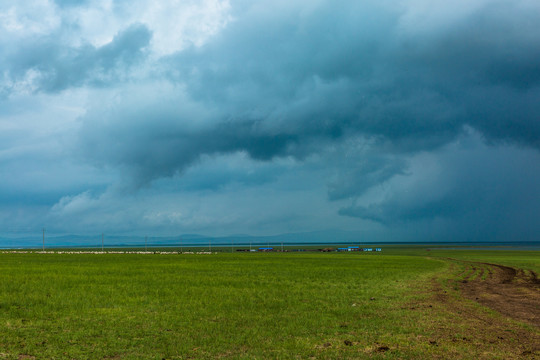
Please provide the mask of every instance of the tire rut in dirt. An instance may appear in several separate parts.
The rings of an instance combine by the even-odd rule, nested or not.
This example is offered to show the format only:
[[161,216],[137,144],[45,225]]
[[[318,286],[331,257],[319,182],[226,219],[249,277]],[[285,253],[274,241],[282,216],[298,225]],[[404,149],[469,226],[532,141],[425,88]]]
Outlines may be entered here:
[[[460,290],[465,297],[478,302],[483,305],[495,310],[504,315],[519,321],[528,323],[540,328],[540,282],[537,275],[533,271],[527,272],[510,267],[496,264],[482,263],[471,263],[471,267],[472,273],[467,274],[466,281],[461,281]],[[482,281],[482,274],[473,274],[479,270],[479,265],[488,266],[489,268],[487,276]]]

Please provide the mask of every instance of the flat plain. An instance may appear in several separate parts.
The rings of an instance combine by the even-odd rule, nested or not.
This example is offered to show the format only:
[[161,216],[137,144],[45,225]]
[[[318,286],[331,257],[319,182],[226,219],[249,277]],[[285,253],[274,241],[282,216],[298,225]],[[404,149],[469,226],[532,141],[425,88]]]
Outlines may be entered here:
[[[540,264],[538,251],[490,251],[429,249],[419,246],[396,246],[383,249],[383,253],[221,253],[209,255],[107,254],[0,253],[0,359],[307,359],[417,358],[472,359],[511,359],[534,358],[540,355],[540,334],[538,320],[540,290],[537,275]],[[516,297],[514,306],[524,306],[519,315],[498,308],[489,301],[508,293],[496,294],[491,290],[505,287]],[[513,276],[504,269],[515,269]]]

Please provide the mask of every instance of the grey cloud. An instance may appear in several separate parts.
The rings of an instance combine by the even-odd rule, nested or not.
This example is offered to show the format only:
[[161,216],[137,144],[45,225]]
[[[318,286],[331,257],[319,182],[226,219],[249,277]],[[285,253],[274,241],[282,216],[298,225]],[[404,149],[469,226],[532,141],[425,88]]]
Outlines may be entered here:
[[379,222],[387,225],[399,222],[405,223],[410,221],[414,221],[444,217],[454,217],[462,213],[465,209],[465,205],[470,205],[467,203],[463,203],[463,197],[457,204],[455,196],[450,196],[446,198],[433,200],[426,203],[414,204],[406,204],[391,201],[380,204],[364,206],[353,205],[339,209],[339,214]]
[[[460,237],[477,232],[508,235],[512,226],[528,238],[539,231],[532,216],[540,209],[528,200],[539,196],[537,167],[540,144],[540,77],[537,65],[540,61],[540,13],[524,10],[517,1],[494,1],[451,23],[433,24],[429,28],[404,23],[404,9],[379,2],[305,2],[232,2],[232,19],[225,28],[205,42],[159,60],[148,55],[151,31],[142,24],[128,28],[107,45],[70,47],[52,35],[24,41],[12,51],[0,52],[4,83],[23,81],[32,74],[38,91],[64,96],[71,87],[92,87],[77,138],[70,149],[77,160],[111,176],[102,183],[87,186],[96,190],[96,195],[79,186],[68,187],[51,218],[59,224],[63,218],[91,229],[112,219],[108,229],[143,229],[144,206],[151,205],[156,226],[190,226],[189,212],[197,213],[192,230],[210,228],[221,217],[229,229],[240,229],[261,203],[273,203],[252,225],[252,230],[267,221],[266,231],[279,226],[284,230],[321,225],[303,215],[303,209],[320,211],[317,218],[356,229],[362,226],[398,230],[414,224],[425,224],[425,236],[435,221],[464,230]],[[248,167],[254,164],[269,166],[256,171],[220,168],[211,161],[242,155]],[[442,168],[436,175],[423,173],[414,160],[427,154],[436,160],[425,167]],[[124,176],[120,181],[137,187],[137,194],[117,191],[115,180],[119,172]],[[241,197],[249,198],[239,216],[226,217]],[[254,199],[256,184],[264,184],[274,192]],[[167,217],[181,207],[185,217],[176,222]],[[470,135],[468,128],[474,128],[475,143],[457,145]],[[283,215],[281,208],[295,201],[297,207]],[[209,201],[203,211],[196,210],[202,196]],[[278,168],[279,161],[292,163],[290,169]],[[127,201],[133,210],[122,216]],[[58,1],[69,7],[76,1]],[[364,149],[354,141],[367,141]],[[189,205],[178,206],[189,196]],[[100,213],[102,203],[109,209]]]
[[368,190],[376,185],[380,185],[397,175],[404,175],[407,168],[406,162],[400,158],[387,158],[371,154],[360,159],[354,159],[357,161],[350,161],[347,167],[340,172],[337,179],[329,184],[328,192],[329,200],[333,201],[352,198],[360,196]]
[[[414,152],[435,149],[454,140],[466,125],[479,129],[489,141],[510,141],[538,147],[540,106],[536,70],[531,64],[540,61],[535,34],[540,33],[540,15],[527,14],[509,2],[488,5],[451,28],[436,29],[431,33],[409,34],[400,29],[400,11],[369,3],[346,2],[339,7],[329,3],[321,3],[304,12],[301,6],[290,5],[281,11],[257,12],[255,3],[236,15],[236,20],[202,47],[194,47],[163,59],[161,76],[179,85],[187,93],[176,106],[197,106],[212,112],[211,125],[203,129],[185,131],[182,124],[199,121],[206,113],[191,112],[186,119],[175,114],[175,109],[163,115],[168,121],[162,121],[150,111],[164,102],[133,104],[147,114],[146,120],[136,115],[147,127],[128,127],[117,133],[114,123],[126,121],[122,112],[101,126],[93,124],[94,132],[82,142],[96,144],[107,149],[106,155],[89,154],[94,161],[119,165],[144,182],[181,172],[204,155],[246,151],[252,158],[265,161],[278,157],[292,156],[301,159],[329,144],[360,134],[372,137],[388,152]],[[523,25],[517,19],[525,14],[530,21]],[[101,144],[114,136],[114,145]],[[127,99],[119,111],[132,106]],[[531,79],[526,86],[518,81],[525,78]],[[90,116],[84,121],[94,122]]]
[[[169,184],[167,183],[163,184],[159,183],[153,185],[160,189],[167,188],[171,190],[189,192],[212,191],[222,191],[229,186],[236,186],[245,187],[265,185],[275,181],[285,170],[277,166],[270,166],[259,168],[251,164],[246,168],[224,167],[211,161],[206,167],[204,162],[200,165],[190,169],[183,174],[182,178]],[[224,160],[218,157],[220,161]]]
[[540,108],[538,100],[540,99],[540,87],[524,91],[511,89],[502,87],[494,87],[492,88],[481,88],[470,91],[469,96],[465,101],[470,110],[470,114],[475,120],[475,125],[486,137],[488,141],[493,142],[500,141],[514,143],[519,143],[526,146],[531,146],[540,150]]
[[149,44],[151,33],[144,25],[134,25],[117,34],[111,42],[100,47],[94,47],[88,43],[76,48],[65,45],[59,37],[52,35],[24,42],[13,51],[5,55],[4,61],[8,77],[15,82],[24,79],[28,71],[36,72],[37,91],[58,92],[70,87],[79,87],[85,85],[102,86],[121,79],[128,75],[127,70],[144,58],[144,48]]
[[421,174],[415,174],[413,170],[404,176],[410,178],[408,185],[404,186],[406,181],[396,179],[395,186],[398,182],[401,186],[389,191],[381,200],[365,204],[353,202],[339,211],[341,215],[360,218],[377,222],[393,227],[400,227],[409,222],[432,222],[438,219],[445,219],[462,232],[458,237],[467,241],[466,236],[474,235],[476,240],[503,240],[512,238],[531,241],[535,239],[540,227],[534,217],[540,210],[540,187],[536,181],[540,176],[540,155],[537,151],[509,146],[490,147],[482,143],[478,137],[472,136],[454,144],[443,150],[429,155],[435,160],[440,169],[436,176],[427,179],[421,173],[421,165],[415,169]]
[[87,153],[99,147],[102,151],[94,151],[92,156],[94,161],[103,165],[111,164],[126,169],[135,184],[142,185],[161,177],[169,177],[184,170],[190,165],[199,160],[202,155],[214,155],[247,151],[253,159],[266,161],[275,156],[283,155],[289,152],[296,142],[296,135],[273,134],[257,129],[257,122],[245,122],[223,123],[216,127],[194,131],[190,131],[182,129],[172,129],[168,132],[156,131],[155,126],[145,127],[138,133],[119,134],[115,130],[114,135],[121,135],[119,139],[108,133],[105,138],[101,128],[93,129],[86,128],[84,134]]
[[93,168],[79,164],[73,164],[70,160],[66,160],[66,155],[45,146],[41,146],[26,153],[16,154],[10,159],[0,159],[0,166],[2,170],[0,177],[0,200],[1,206],[11,206],[20,205],[31,206],[35,205],[44,206],[52,206],[61,198],[67,194],[75,194],[85,191],[102,191],[110,180],[110,176],[102,175]]
[[[450,141],[459,133],[464,124],[479,128],[492,138],[501,136],[491,128],[515,128],[512,138],[534,146],[538,144],[530,137],[540,138],[538,127],[538,68],[533,65],[540,62],[540,50],[537,45],[540,37],[540,15],[527,13],[507,1],[487,6],[450,29],[436,29],[435,34],[401,35],[398,28],[400,14],[382,7],[366,4],[346,3],[340,9],[324,4],[307,16],[296,13],[239,20],[203,48],[180,53],[171,62],[180,74],[178,80],[187,82],[190,93],[198,100],[215,103],[236,114],[259,109],[261,117],[269,122],[273,121],[272,114],[283,112],[304,131],[308,127],[328,121],[333,132],[356,131],[410,144],[416,139],[435,139],[440,145]],[[491,104],[468,99],[478,91],[488,96],[501,87],[508,96],[506,109],[489,125],[478,115],[489,111]],[[511,112],[518,113],[523,118],[516,124]],[[323,96],[336,100],[325,104]],[[317,86],[315,79],[328,86]],[[520,96],[525,90],[531,96]]]
[[412,67],[416,62],[449,81],[459,83],[463,81],[468,82],[472,85],[479,84],[508,86],[519,89],[527,89],[537,87],[540,83],[540,71],[535,65],[540,57],[540,48],[537,44],[540,39],[538,20],[539,14],[517,3],[509,1],[500,1],[487,4],[479,11],[464,19],[435,38],[421,39],[416,45],[409,42],[410,48],[406,59]]

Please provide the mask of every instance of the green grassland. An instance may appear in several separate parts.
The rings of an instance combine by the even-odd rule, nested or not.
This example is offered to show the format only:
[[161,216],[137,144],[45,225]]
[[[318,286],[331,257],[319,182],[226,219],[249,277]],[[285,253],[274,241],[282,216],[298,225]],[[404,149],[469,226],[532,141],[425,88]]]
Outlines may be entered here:
[[[337,253],[227,253],[208,255],[75,254],[0,254],[0,359],[186,359],[190,358],[277,359],[433,358],[509,358],[506,346],[492,346],[488,352],[475,341],[461,341],[470,324],[467,319],[455,320],[456,314],[434,301],[432,291],[434,282],[453,277],[452,263],[446,257],[482,259],[483,253],[448,252],[421,248],[404,251],[395,248],[383,254]],[[538,252],[524,252],[513,258],[501,259],[504,253],[488,253],[487,260],[538,268]],[[534,333],[538,331],[500,319],[503,325],[515,333],[515,328]],[[484,311],[459,298],[457,290],[447,289],[454,292],[453,299],[480,312]],[[507,341],[520,341],[516,336]]]
[[530,251],[508,250],[500,249],[502,250],[435,250],[431,250],[430,256],[446,257],[461,260],[491,263],[504,265],[512,267],[535,271],[536,273],[540,273],[540,251]]

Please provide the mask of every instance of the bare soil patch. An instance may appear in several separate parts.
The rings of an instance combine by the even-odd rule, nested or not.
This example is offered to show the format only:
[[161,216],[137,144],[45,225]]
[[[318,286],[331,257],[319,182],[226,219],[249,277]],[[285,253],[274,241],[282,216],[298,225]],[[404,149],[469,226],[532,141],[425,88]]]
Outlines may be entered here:
[[528,323],[540,328],[540,281],[536,273],[530,271],[526,271],[496,264],[480,263],[470,263],[470,270],[461,282],[460,289],[464,297],[473,300],[498,312],[510,318],[520,321]]
[[[431,296],[427,301],[412,303],[410,310],[431,313],[436,316],[424,318],[431,329],[430,338],[425,339],[434,350],[432,358],[453,359],[540,359],[540,329],[538,322],[540,300],[538,276],[534,273],[494,264],[476,263],[451,259],[448,275],[432,279]],[[487,308],[494,310],[501,316],[485,310]],[[439,318],[435,314],[445,314]],[[446,349],[442,353],[436,349]],[[463,301],[468,298],[474,302]]]

